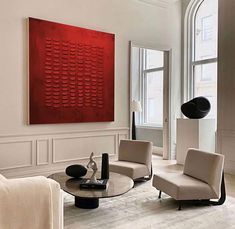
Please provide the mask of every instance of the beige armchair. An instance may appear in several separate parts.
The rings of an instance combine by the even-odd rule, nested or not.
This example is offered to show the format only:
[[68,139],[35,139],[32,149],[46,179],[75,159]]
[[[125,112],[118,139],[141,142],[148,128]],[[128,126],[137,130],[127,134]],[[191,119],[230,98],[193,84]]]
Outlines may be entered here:
[[151,161],[152,163],[152,143],[147,141],[127,140],[122,140],[121,139],[119,148],[118,161],[112,162],[110,163],[109,167],[110,171],[122,174],[127,176],[135,180],[137,179],[146,177],[151,178],[152,174]]
[[9,229],[13,228],[16,229],[22,228],[45,229],[63,229],[63,194],[59,184],[53,180],[41,176],[35,177],[22,178],[14,179],[7,179],[0,174],[0,228]]
[[[179,210],[181,210],[181,202],[184,200],[192,200],[205,204],[219,205],[224,203],[226,197],[225,190],[223,172],[224,156],[219,154],[206,152],[200,150],[194,149],[189,149],[187,153],[186,159],[183,171],[183,173],[159,173],[154,175],[153,180],[153,186],[159,190],[159,198],[161,198],[161,191],[162,191],[179,201]],[[219,199],[219,201],[217,202],[210,201],[210,199]]]

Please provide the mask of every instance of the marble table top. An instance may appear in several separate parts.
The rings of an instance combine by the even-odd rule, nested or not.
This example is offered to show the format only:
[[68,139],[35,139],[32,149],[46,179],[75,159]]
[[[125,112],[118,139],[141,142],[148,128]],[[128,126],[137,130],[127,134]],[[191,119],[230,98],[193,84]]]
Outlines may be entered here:
[[[68,193],[76,197],[89,198],[105,198],[112,197],[124,194],[132,188],[134,184],[133,180],[127,176],[116,173],[110,172],[109,177],[107,188],[102,190],[94,189],[80,189],[79,185],[82,179],[82,178],[77,179],[75,178],[70,177],[65,174],[65,172],[60,172],[51,175],[48,177],[58,182],[63,190]],[[91,174],[89,171],[86,176],[82,177],[85,178],[89,178]],[[100,178],[100,173],[97,173],[97,178]]]

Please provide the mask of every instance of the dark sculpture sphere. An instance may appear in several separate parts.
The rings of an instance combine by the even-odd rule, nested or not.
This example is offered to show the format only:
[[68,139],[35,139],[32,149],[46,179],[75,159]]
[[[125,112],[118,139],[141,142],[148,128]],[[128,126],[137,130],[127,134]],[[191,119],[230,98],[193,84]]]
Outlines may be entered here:
[[187,117],[190,119],[200,119],[205,117],[209,112],[211,108],[211,106],[209,101],[207,98],[200,96],[201,97],[197,97],[183,104],[182,103],[181,109],[182,113]]
[[84,166],[77,164],[73,164],[75,165],[68,166],[65,171],[67,175],[75,178],[79,178],[86,175],[87,171],[87,170]]

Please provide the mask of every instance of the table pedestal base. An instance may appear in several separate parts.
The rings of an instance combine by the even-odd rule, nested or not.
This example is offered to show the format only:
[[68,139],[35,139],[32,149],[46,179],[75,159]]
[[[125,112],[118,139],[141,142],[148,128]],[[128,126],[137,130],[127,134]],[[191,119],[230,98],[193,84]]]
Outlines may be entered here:
[[99,206],[99,198],[87,198],[75,197],[75,206],[79,208],[86,209],[91,209],[98,208]]

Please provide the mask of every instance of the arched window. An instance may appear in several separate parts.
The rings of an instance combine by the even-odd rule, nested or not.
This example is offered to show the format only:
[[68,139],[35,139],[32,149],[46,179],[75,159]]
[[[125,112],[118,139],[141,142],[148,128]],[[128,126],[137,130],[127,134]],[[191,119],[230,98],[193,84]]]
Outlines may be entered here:
[[197,0],[193,2],[190,8],[188,16],[185,20],[188,20],[188,25],[187,29],[188,39],[187,45],[188,49],[187,58],[187,71],[186,73],[188,78],[187,81],[188,99],[199,96],[204,96],[210,100],[212,108],[207,118],[217,118],[217,46],[218,42],[217,38],[218,32],[218,0]]

